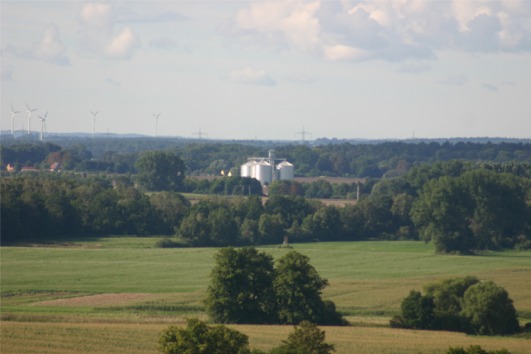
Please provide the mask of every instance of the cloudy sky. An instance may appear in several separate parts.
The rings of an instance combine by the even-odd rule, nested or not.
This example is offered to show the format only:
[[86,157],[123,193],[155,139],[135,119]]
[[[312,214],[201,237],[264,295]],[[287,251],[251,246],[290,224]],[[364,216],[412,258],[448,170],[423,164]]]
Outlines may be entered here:
[[27,106],[38,109],[32,115],[31,130],[40,130],[39,116],[48,111],[47,128],[49,132],[92,132],[92,111],[98,111],[96,129],[98,133],[132,133],[155,135],[155,113],[161,113],[158,125],[159,135],[190,137],[200,131],[215,139],[300,139],[302,131],[308,132],[307,138],[375,138],[504,137],[531,138],[531,0],[470,1],[461,0],[449,1],[388,0],[374,1],[172,1],[3,1],[1,5],[1,130],[11,130],[11,104],[15,111],[15,130],[27,129]]

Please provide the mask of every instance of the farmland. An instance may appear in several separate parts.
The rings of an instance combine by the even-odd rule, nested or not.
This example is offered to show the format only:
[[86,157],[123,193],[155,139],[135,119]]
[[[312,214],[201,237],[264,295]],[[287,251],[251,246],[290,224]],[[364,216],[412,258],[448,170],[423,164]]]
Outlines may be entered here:
[[[156,237],[111,237],[73,240],[67,243],[42,246],[1,248],[2,322],[1,353],[47,352],[51,353],[98,352],[146,353],[155,352],[159,333],[170,324],[183,323],[185,318],[192,316],[207,320],[203,312],[203,300],[216,248],[155,249]],[[294,249],[310,257],[311,262],[330,283],[323,296],[333,301],[354,326],[325,328],[328,341],[335,344],[338,353],[364,352],[393,353],[443,353],[451,346],[478,344],[487,349],[506,348],[514,353],[531,353],[529,339],[513,337],[475,337],[458,333],[398,330],[387,327],[388,319],[398,312],[401,300],[412,289],[420,290],[428,282],[456,276],[473,275],[483,280],[491,280],[507,289],[519,313],[522,324],[531,320],[531,251],[486,252],[477,256],[437,255],[433,251],[433,245],[410,241],[392,242],[309,243],[294,245]],[[282,326],[239,326],[232,327],[249,335],[252,348],[267,349],[279,344],[289,330]],[[287,251],[276,247],[262,247],[276,259]]]

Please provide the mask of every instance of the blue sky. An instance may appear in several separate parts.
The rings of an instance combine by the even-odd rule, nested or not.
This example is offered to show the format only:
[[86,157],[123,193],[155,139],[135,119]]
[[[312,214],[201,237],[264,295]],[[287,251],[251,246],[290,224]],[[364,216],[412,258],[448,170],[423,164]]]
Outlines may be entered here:
[[309,133],[306,138],[397,138],[486,137],[531,138],[531,1],[522,0],[484,1],[295,1],[103,1],[1,1],[1,130],[11,130],[11,106],[20,113],[15,115],[15,130],[27,129],[27,105],[39,109],[32,114],[31,130],[40,131],[38,116],[48,111],[47,130],[51,132],[93,132],[91,111],[99,111],[96,122],[96,133],[132,133],[155,135],[155,113],[161,113],[158,123],[158,135],[191,137],[200,130],[212,139],[299,139],[303,128]]

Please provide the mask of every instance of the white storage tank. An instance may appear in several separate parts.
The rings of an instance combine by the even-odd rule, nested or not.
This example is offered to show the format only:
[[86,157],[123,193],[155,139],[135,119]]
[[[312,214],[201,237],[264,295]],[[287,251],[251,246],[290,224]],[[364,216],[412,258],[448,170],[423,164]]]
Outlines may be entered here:
[[261,161],[255,164],[255,178],[260,181],[262,185],[266,183],[271,183],[272,179],[272,165],[265,161]]
[[283,161],[277,165],[276,168],[278,171],[278,175],[280,180],[293,180],[294,176],[294,165],[292,164],[287,161]]
[[255,171],[256,161],[248,161],[248,162],[240,166],[240,176],[243,177],[255,177]]

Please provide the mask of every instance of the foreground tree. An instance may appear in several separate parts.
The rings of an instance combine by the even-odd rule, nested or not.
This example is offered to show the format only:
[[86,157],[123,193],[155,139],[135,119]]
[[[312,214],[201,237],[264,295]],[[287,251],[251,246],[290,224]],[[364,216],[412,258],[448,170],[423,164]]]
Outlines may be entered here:
[[275,322],[276,315],[273,282],[274,276],[273,261],[272,257],[253,248],[244,248],[240,249],[226,248],[219,251],[215,257],[216,264],[211,275],[211,281],[207,290],[206,310],[215,322],[226,323],[268,323]]
[[281,346],[272,350],[270,354],[328,354],[336,350],[334,345],[325,342],[325,332],[321,330],[314,324],[307,321],[304,321],[299,324],[283,343]]
[[470,331],[469,325],[467,320],[461,316],[463,297],[468,288],[475,284],[479,283],[478,279],[472,276],[468,276],[463,278],[446,279],[439,282],[426,285],[424,289],[426,296],[433,298],[435,319],[435,329],[462,331]]
[[420,292],[415,291],[411,291],[409,295],[401,302],[401,315],[393,318],[390,323],[391,327],[421,329],[430,329],[433,327],[434,319],[434,305],[432,297],[422,296]]
[[431,284],[426,287],[427,295],[423,297],[420,292],[412,291],[402,302],[400,315],[393,318],[389,324],[393,327],[424,329],[435,329],[461,331],[484,335],[505,335],[519,332],[520,328],[515,308],[506,290],[490,282],[481,283],[474,277],[461,278],[445,280],[439,283]]
[[317,324],[334,325],[343,325],[347,323],[337,311],[333,302],[321,300],[321,291],[328,283],[326,279],[320,277],[314,267],[309,264],[309,258],[296,252],[291,251],[279,259],[275,271],[272,257],[253,248],[245,248],[239,249],[227,248],[219,251],[216,255],[216,264],[211,275],[211,281],[207,290],[206,310],[214,321],[224,323],[274,323],[297,324],[303,321],[310,321]]
[[274,283],[278,309],[278,317],[281,323],[296,324],[306,320],[314,323],[334,325],[344,324],[344,319],[336,312],[334,303],[323,301],[321,297],[322,290],[328,285],[328,281],[324,278],[320,277],[317,271],[309,262],[309,258],[295,251],[291,251],[278,260],[276,269],[277,273]]
[[519,323],[517,317],[516,311],[510,298],[506,290],[498,286],[492,282],[474,284],[465,293],[463,298],[462,313],[470,322],[472,328],[475,333],[485,335],[502,335],[516,333],[520,331]]
[[240,332],[230,329],[224,326],[209,326],[202,322],[196,319],[188,319],[186,328],[172,326],[164,331],[159,340],[159,348],[163,353],[170,354],[237,354],[250,353],[248,346],[248,337]]

